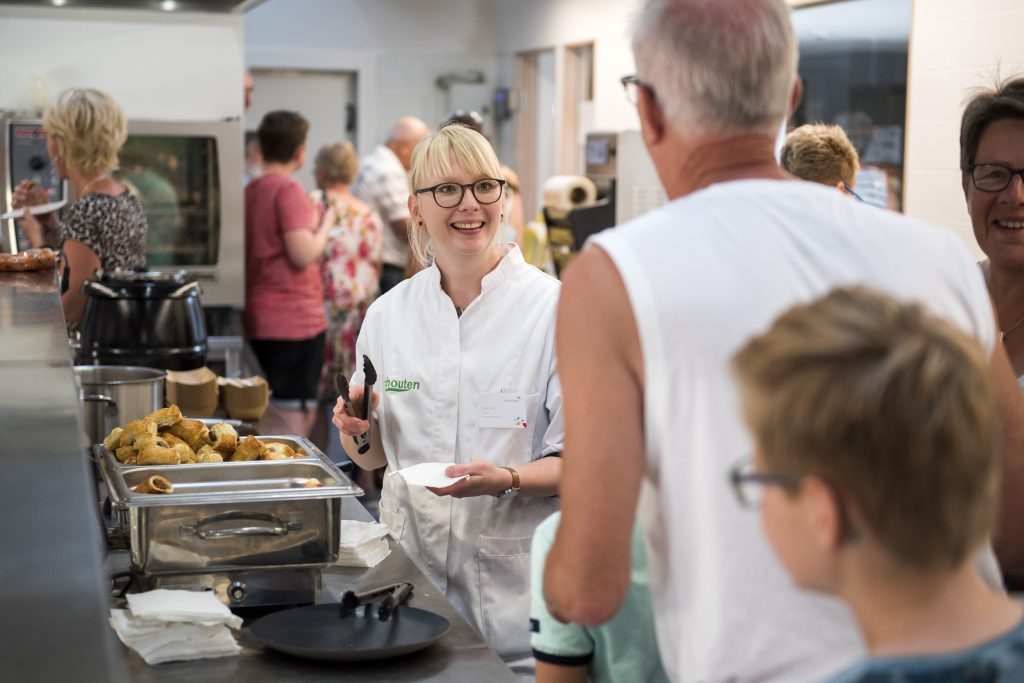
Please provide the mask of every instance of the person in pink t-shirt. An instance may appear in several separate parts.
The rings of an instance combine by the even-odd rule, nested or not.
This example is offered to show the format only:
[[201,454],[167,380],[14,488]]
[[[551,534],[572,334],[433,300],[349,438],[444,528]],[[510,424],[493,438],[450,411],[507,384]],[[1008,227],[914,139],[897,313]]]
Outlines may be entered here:
[[263,174],[245,187],[246,300],[243,319],[246,336],[264,371],[276,403],[296,433],[306,436],[315,417],[318,382],[324,357],[326,322],[319,265],[336,214],[330,207],[318,219],[303,187],[291,176],[305,162],[308,122],[299,113],[287,111],[273,111],[264,116],[257,131],[264,160]]

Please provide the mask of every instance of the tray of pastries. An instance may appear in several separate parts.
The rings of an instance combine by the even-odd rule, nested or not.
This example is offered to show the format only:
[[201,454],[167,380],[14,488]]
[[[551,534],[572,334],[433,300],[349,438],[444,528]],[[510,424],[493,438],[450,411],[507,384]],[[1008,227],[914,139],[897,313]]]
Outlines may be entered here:
[[115,428],[103,439],[103,446],[119,466],[131,467],[142,466],[285,460],[313,457],[317,450],[309,441],[301,437],[255,436],[241,437],[234,427],[226,423],[215,423],[209,426],[203,422],[183,416],[178,406],[173,404],[139,419]]

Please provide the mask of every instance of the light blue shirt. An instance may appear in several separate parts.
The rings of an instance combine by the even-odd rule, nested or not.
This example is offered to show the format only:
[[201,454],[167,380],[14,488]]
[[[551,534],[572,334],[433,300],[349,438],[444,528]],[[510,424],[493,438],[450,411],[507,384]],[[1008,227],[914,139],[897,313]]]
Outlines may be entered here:
[[632,541],[632,568],[630,585],[623,605],[609,622],[594,628],[559,622],[548,613],[543,595],[543,581],[544,565],[560,520],[560,512],[556,512],[541,523],[535,531],[532,549],[532,597],[530,627],[533,632],[531,643],[536,660],[563,666],[588,666],[588,679],[593,683],[611,683],[617,681],[643,681],[647,683],[668,683],[658,650],[654,625],[643,535],[639,528],[635,526]]
[[1009,632],[969,649],[941,655],[895,657],[865,660],[833,678],[828,683],[1016,683],[1024,681],[1024,620]]

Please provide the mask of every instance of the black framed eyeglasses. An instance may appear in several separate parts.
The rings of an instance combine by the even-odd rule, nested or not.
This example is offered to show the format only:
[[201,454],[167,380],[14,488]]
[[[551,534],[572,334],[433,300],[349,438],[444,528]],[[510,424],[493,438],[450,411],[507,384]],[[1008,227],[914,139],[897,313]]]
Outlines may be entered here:
[[763,488],[767,485],[779,486],[791,491],[796,491],[804,475],[782,472],[759,472],[755,471],[752,459],[747,458],[738,462],[730,468],[729,479],[738,501],[742,507],[753,510],[760,509],[764,496]]
[[1006,189],[1014,177],[1019,175],[1024,183],[1024,169],[1015,169],[1002,164],[975,164],[968,167],[974,187],[982,192],[1000,192]]
[[635,106],[638,101],[638,92],[640,88],[644,88],[648,90],[651,95],[656,98],[656,93],[653,86],[643,81],[634,74],[621,77],[620,81],[624,88],[626,95],[628,101]]
[[501,198],[505,180],[492,178],[483,178],[472,183],[462,184],[451,182],[443,182],[431,187],[422,188],[415,190],[415,194],[431,192],[435,202],[440,208],[454,208],[462,202],[465,190],[469,188],[477,202],[484,205],[493,204]]

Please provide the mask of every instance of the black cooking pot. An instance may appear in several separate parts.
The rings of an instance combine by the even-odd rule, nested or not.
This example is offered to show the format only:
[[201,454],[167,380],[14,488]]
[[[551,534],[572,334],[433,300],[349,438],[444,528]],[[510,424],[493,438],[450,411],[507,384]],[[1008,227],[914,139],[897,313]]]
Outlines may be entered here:
[[208,344],[198,282],[184,282],[184,273],[144,273],[119,271],[109,274],[97,271],[95,281],[84,281],[81,290],[87,297],[80,325],[80,345],[77,357],[77,364],[142,366],[170,370],[190,370],[206,365]]

